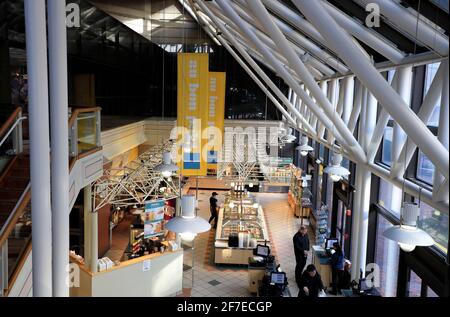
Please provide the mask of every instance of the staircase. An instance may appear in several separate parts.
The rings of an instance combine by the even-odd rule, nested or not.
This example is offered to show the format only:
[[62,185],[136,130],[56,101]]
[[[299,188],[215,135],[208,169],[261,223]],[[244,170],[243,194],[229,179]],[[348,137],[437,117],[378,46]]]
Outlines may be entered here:
[[[28,131],[28,121],[23,118],[19,107],[0,127],[0,168],[0,296],[31,296],[32,290],[31,216],[30,165]],[[69,123],[71,133],[69,143],[71,147],[71,160],[69,180],[71,189],[70,198],[70,210],[75,200],[79,191],[103,175],[103,159],[102,148],[98,145],[100,141],[100,133],[96,133],[96,141],[87,148],[80,145],[80,140],[97,128],[100,117],[100,108],[74,108]],[[78,121],[84,119],[88,115],[96,118],[91,127],[81,125],[78,129]]]

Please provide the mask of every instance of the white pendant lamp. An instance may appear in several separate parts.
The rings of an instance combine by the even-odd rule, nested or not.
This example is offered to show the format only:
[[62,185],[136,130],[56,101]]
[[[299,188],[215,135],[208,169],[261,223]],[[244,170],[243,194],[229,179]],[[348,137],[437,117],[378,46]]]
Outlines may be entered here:
[[296,149],[300,151],[300,155],[303,156],[307,156],[308,153],[312,151],[313,151],[313,149],[312,147],[308,145],[308,137],[304,136],[301,139],[301,145],[299,145]]
[[406,252],[412,252],[416,246],[431,246],[435,244],[433,238],[427,233],[419,228],[418,229],[417,221],[419,217],[420,211],[418,204],[415,203],[405,202],[403,207],[400,221],[400,225],[394,226],[386,230],[383,234],[386,238],[397,242],[402,250]]
[[324,173],[328,173],[333,182],[337,182],[341,180],[343,176],[344,177],[350,175],[350,171],[346,168],[341,166],[342,159],[343,159],[341,154],[335,153],[334,153],[331,159],[331,165],[327,166],[324,170]]
[[181,200],[181,216],[176,217],[170,220],[166,225],[166,229],[176,233],[180,234],[182,240],[189,242],[193,241],[197,234],[210,230],[211,226],[206,220],[202,218],[195,215],[195,204],[196,204],[194,195],[184,195]]
[[173,173],[174,172],[178,170],[178,166],[172,163],[171,153],[170,152],[167,152],[163,153],[163,162],[155,167],[154,170],[162,173],[162,175],[166,178],[171,177]]

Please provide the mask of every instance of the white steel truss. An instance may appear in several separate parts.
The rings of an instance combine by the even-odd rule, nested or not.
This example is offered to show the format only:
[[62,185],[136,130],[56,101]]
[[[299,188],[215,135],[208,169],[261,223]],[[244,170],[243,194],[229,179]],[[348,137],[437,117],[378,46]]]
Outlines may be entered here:
[[[105,170],[103,177],[93,184],[94,205],[93,210],[98,210],[108,204],[118,207],[122,207],[136,205],[144,205],[146,201],[157,198],[172,199],[180,196],[180,180],[177,173],[168,178],[164,178],[160,172],[154,171],[154,167],[162,162],[162,156],[164,152],[170,152],[174,149],[174,145],[172,141],[166,141],[166,142],[156,145],[142,154],[128,165],[122,168],[112,168]],[[160,188],[166,188],[162,193]]]
[[[444,119],[443,115],[448,107],[448,85],[442,84],[448,76],[448,37],[429,21],[421,17],[417,19],[408,10],[392,0],[375,0],[381,7],[383,21],[387,23],[416,43],[428,47],[431,52],[410,55],[400,50],[394,43],[326,1],[292,0],[299,12],[286,5],[283,1],[269,0],[200,1],[192,0],[184,3],[196,16],[209,35],[217,40],[243,65],[249,66],[246,70],[259,80],[281,100],[276,106],[286,111],[282,114],[290,125],[320,143],[334,150],[339,148],[343,155],[358,164],[363,164],[370,172],[399,187],[404,187],[406,192],[417,197],[420,193],[423,201],[443,212],[448,212],[449,157],[448,146],[448,118]],[[409,105],[408,100],[402,97],[413,89],[401,73],[404,69],[435,62],[441,62],[441,66],[416,115]],[[404,177],[405,161],[408,165],[417,149],[421,150],[436,167],[435,183],[432,190]],[[381,145],[385,129],[389,120],[393,120],[399,135],[404,135],[397,141],[391,170],[376,164],[375,157]],[[263,77],[261,70],[254,60],[263,63],[281,77],[290,88],[290,98],[282,96],[267,76]],[[376,123],[365,136],[355,135],[362,110],[378,108]],[[438,138],[430,132],[426,124],[440,98],[441,102],[441,119]],[[387,58],[386,62],[375,64],[355,38]],[[383,78],[388,70],[395,70],[395,74],[390,82]],[[353,0],[365,8],[366,0]],[[328,75],[327,68],[334,70],[334,75]],[[266,90],[269,98],[274,96]]]

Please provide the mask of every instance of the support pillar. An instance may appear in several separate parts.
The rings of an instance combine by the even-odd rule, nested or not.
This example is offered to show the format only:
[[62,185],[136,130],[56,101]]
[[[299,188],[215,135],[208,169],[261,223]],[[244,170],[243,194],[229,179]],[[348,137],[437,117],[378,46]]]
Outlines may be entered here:
[[50,194],[51,190],[50,177],[50,159],[48,97],[47,56],[47,49],[45,0],[25,0],[24,4],[25,12],[25,22],[27,51],[29,115],[30,155],[31,199],[33,224],[32,237],[32,247],[33,251],[32,262],[33,295],[37,297],[52,297],[52,248],[51,203]]
[[85,227],[85,261],[89,266],[92,272],[97,272],[98,252],[98,213],[93,211],[93,203],[92,189],[90,185],[89,185],[84,188],[84,205]]
[[69,239],[70,235],[69,212],[69,166],[68,127],[68,97],[67,74],[67,44],[65,2],[58,0],[48,0],[48,20],[49,50],[50,108],[51,130],[51,169],[52,191],[52,237],[52,249],[53,265],[52,269],[53,281],[53,296],[64,297],[69,297],[69,288],[66,281],[68,277],[69,253],[70,244]]

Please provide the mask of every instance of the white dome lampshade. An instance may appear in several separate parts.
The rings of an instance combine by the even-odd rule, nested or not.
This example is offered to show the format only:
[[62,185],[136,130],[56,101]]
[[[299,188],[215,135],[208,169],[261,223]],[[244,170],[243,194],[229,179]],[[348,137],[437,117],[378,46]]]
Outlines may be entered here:
[[191,195],[184,195],[181,200],[181,216],[176,217],[170,220],[166,225],[166,229],[176,233],[180,234],[182,240],[189,242],[193,240],[197,234],[210,230],[211,226],[206,220],[202,218],[195,215],[195,204],[196,206],[195,196]]
[[300,151],[300,155],[303,156],[307,156],[308,152],[314,151],[312,147],[308,145],[308,137],[304,136],[301,139],[301,145],[299,145],[296,149]]
[[420,211],[418,206],[416,203],[412,203],[406,202],[402,209],[401,221],[400,225],[394,226],[386,230],[383,234],[386,238],[397,242],[402,250],[406,252],[412,252],[416,246],[431,246],[435,244],[434,240],[429,234],[417,227],[417,220],[419,216]]
[[350,171],[344,167],[341,166],[342,159],[343,159],[341,154],[335,153],[334,153],[331,160],[331,165],[327,166],[324,170],[324,173],[328,173],[333,182],[337,182],[337,181],[341,180],[342,177],[350,175]]
[[171,153],[169,152],[165,152],[167,153],[163,153],[163,162],[155,167],[154,170],[162,173],[163,176],[167,178],[172,176],[172,173],[178,170],[178,166],[172,163]]

